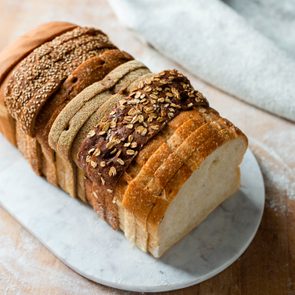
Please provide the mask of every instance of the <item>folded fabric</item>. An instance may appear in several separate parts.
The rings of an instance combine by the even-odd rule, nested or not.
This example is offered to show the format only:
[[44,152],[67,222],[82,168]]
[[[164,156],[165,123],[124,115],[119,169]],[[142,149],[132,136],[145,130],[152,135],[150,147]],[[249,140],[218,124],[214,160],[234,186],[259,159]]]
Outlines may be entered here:
[[[225,91],[249,103],[295,122],[295,59],[282,48],[286,48],[286,38],[280,43],[272,40],[281,40],[276,32],[277,38],[270,39],[263,34],[267,22],[256,21],[248,22],[246,17],[239,15],[238,11],[243,11],[245,16],[250,12],[242,8],[246,6],[237,5],[238,1],[200,0],[196,1],[192,0],[182,1],[172,0],[168,2],[163,0],[123,0],[119,1],[109,0],[116,13],[123,22],[143,36],[145,40],[167,56],[182,65],[192,73]],[[229,6],[226,2],[233,5],[234,9]]]

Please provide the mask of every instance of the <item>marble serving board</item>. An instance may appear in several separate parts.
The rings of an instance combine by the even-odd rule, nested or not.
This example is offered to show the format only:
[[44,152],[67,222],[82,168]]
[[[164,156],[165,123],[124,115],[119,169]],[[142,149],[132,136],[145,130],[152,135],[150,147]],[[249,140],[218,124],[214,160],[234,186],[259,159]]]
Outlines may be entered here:
[[235,261],[245,250],[252,240],[259,226],[263,212],[264,204],[264,183],[259,167],[253,154],[248,149],[241,167],[241,189],[218,208],[197,228],[171,249],[160,259],[156,259],[149,255],[142,252],[125,239],[122,233],[114,231],[97,216],[89,207],[70,197],[60,190],[50,185],[43,179],[36,176],[17,150],[7,143],[0,134],[0,204],[53,253],[68,266],[83,276],[98,283],[125,290],[148,292],[175,290],[199,283],[219,273]]

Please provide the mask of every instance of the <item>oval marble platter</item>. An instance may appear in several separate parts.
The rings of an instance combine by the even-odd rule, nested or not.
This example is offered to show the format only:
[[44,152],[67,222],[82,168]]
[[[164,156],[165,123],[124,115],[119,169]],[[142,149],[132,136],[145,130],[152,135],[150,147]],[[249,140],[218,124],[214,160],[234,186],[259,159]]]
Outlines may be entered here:
[[160,259],[155,259],[151,256],[142,252],[125,239],[122,233],[114,231],[97,216],[90,208],[71,198],[61,191],[34,174],[29,166],[16,149],[9,145],[0,134],[0,204],[53,253],[68,266],[83,276],[98,283],[125,290],[146,292],[167,291],[187,287],[201,282],[219,273],[235,261],[246,249],[252,240],[258,228],[262,217],[265,197],[263,180],[259,167],[253,154],[248,149],[241,167],[241,189],[220,206],[197,228],[173,247]]

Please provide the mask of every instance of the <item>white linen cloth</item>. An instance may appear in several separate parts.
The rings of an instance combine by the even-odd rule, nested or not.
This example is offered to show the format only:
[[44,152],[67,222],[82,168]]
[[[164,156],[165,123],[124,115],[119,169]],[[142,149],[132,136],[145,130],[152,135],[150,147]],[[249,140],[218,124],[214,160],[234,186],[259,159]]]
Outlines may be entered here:
[[108,0],[118,16],[126,25],[139,33],[144,39],[158,50],[184,67],[192,73],[219,88],[249,103],[295,122],[295,1],[255,0],[183,0]]

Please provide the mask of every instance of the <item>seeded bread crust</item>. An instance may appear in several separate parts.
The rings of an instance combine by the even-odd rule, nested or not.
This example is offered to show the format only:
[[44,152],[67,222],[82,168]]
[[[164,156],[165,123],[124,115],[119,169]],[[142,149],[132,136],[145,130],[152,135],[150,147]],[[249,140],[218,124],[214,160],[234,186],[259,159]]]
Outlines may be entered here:
[[36,137],[45,145],[49,147],[48,140],[48,136],[53,123],[58,115],[68,103],[84,89],[94,83],[101,80],[110,72],[118,66],[132,59],[132,56],[124,52],[117,49],[103,51],[101,55],[90,58],[77,67],[63,83],[61,87],[57,91],[50,100],[49,98],[41,110],[36,120],[37,124],[36,129]]
[[6,90],[6,96],[5,101],[11,115],[17,120],[21,122],[21,126],[24,131],[31,136],[35,136],[35,120],[39,112],[47,100],[58,88],[65,79],[83,62],[92,57],[100,54],[105,50],[115,48],[106,35],[99,30],[78,27],[55,38],[51,41],[44,44],[36,49],[20,63],[18,71],[14,71],[13,75],[9,81]]
[[65,179],[63,188],[74,197],[77,197],[76,184],[77,173],[75,163],[71,152],[72,146],[77,145],[75,141],[81,141],[84,134],[84,125],[87,125],[87,121],[92,115],[106,100],[110,98],[114,90],[119,91],[120,89],[116,87],[117,83],[125,79],[134,71],[145,68],[143,64],[133,61],[129,61],[119,66],[109,73],[101,82],[97,82],[88,87],[73,99],[62,111],[56,119],[50,131],[49,138],[50,145],[54,148],[57,153],[56,159],[59,165],[59,169],[63,171],[61,175],[64,175]]
[[12,144],[16,145],[16,138],[15,121],[10,115],[4,103],[5,99],[4,91],[10,78],[14,68],[16,68],[17,64],[32,51],[44,43],[65,32],[73,29],[78,26],[65,22],[52,22],[41,25],[16,39],[14,42],[2,50],[0,54],[0,131]]

